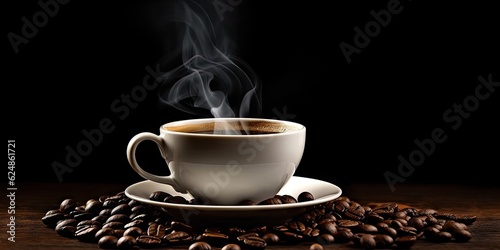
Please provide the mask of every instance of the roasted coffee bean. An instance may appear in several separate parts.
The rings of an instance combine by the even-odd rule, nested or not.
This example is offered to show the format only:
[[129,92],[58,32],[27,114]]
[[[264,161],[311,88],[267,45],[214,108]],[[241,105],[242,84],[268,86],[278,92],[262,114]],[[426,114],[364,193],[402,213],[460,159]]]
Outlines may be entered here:
[[165,234],[162,238],[163,242],[164,241],[169,245],[180,245],[190,243],[194,242],[193,241],[193,236],[186,232],[182,231],[175,231],[168,234]]
[[314,243],[310,245],[309,250],[322,250],[324,249],[323,246],[317,243]]
[[303,232],[305,230],[305,226],[302,222],[298,221],[292,221],[290,222],[289,222],[287,226],[289,226],[287,227],[293,231],[298,232]]
[[453,237],[454,237],[457,242],[464,242],[468,241],[472,238],[472,234],[469,231],[465,230],[459,230],[451,233]]
[[102,224],[106,223],[106,222],[109,217],[110,216],[102,215],[98,215],[90,219],[92,220],[100,222]]
[[[144,248],[153,248],[161,246],[162,240],[162,239],[156,236],[144,235],[142,235],[138,237],[137,236],[136,241],[138,246]],[[126,237],[130,237],[128,236],[123,236]]]
[[298,195],[297,200],[299,202],[303,202],[310,201],[314,200],[314,195],[309,192],[306,191],[302,192]]
[[115,214],[110,216],[109,216],[107,220],[106,219],[106,223],[115,222],[119,222],[125,224],[129,223],[130,221],[130,219],[128,215],[124,214]]
[[120,204],[119,201],[119,199],[116,199],[112,197],[109,197],[103,202],[102,203],[103,208],[112,209],[118,205]]
[[120,204],[116,206],[111,210],[111,215],[122,214],[127,215],[131,213],[131,207],[127,204]]
[[64,213],[60,212],[56,213],[51,213],[42,217],[42,222],[46,225],[51,228],[55,228],[56,225],[58,221],[65,219],[66,219],[66,215]]
[[184,198],[185,197],[179,196],[173,196],[165,198],[164,202],[168,203],[181,204],[189,204],[189,201]]
[[476,216],[468,215],[463,215],[461,216],[456,216],[455,222],[456,221],[462,223],[466,225],[470,225],[475,222],[477,218]]
[[336,225],[337,223],[338,227],[350,228],[354,228],[361,224],[361,222],[359,221],[354,220],[340,219],[342,220],[337,220]]
[[391,236],[383,234],[375,234],[375,240],[377,249],[378,248],[389,248],[394,244],[394,240]]
[[363,220],[365,217],[365,211],[363,207],[359,205],[354,205],[350,204],[352,205],[344,211],[344,215],[348,218],[356,220]]
[[65,219],[58,221],[55,227],[55,230],[57,230],[62,227],[65,226],[77,226],[78,222],[76,219],[72,218],[69,218]]
[[211,232],[206,232],[208,233],[203,233],[201,236],[201,240],[207,242],[212,245],[215,246],[222,246],[228,243],[229,239],[230,238],[226,235],[221,233]]
[[85,212],[94,214],[98,214],[102,208],[103,207],[103,203],[96,199],[92,199],[88,200],[85,206]]
[[380,234],[384,234],[389,236],[393,238],[397,237],[398,233],[396,229],[389,227],[380,227],[379,226],[378,231]]
[[172,195],[169,193],[162,191],[156,191],[152,193],[151,193],[149,197],[150,200],[163,202],[167,197],[171,197]]
[[273,205],[282,204],[282,200],[281,202],[280,198],[274,197],[270,198],[269,198],[259,202],[257,205]]
[[98,240],[103,237],[109,235],[117,237],[119,237],[122,235],[118,235],[115,229],[109,228],[100,228],[95,234],[95,239]]
[[268,245],[275,245],[279,243],[280,239],[278,235],[274,233],[269,232],[269,233],[264,234],[262,237],[262,239],[264,239]]
[[226,245],[220,250],[241,250],[241,247],[239,245],[232,243]]
[[416,236],[418,231],[416,228],[408,226],[404,226],[396,229],[398,236]]
[[337,234],[338,231],[337,228],[336,224],[333,222],[324,222],[326,223],[319,224],[318,227],[322,233],[327,233],[333,235]]
[[105,208],[101,210],[98,215],[108,216],[108,218],[111,214],[112,209],[108,208]]
[[89,219],[90,220],[87,220],[79,221],[76,226],[77,228],[78,229],[89,226],[93,226],[101,228],[100,227],[103,225],[100,222]]
[[113,222],[108,222],[104,224],[103,224],[102,228],[111,228],[116,230],[117,229],[124,229],[124,226],[125,224],[121,222],[115,221],[111,221]]
[[333,244],[335,241],[335,237],[333,235],[326,233],[322,233],[324,234],[320,234],[316,240],[319,242],[321,242],[323,244]]
[[77,202],[73,199],[71,198],[66,198],[68,199],[64,199],[60,204],[59,211],[63,213],[68,213],[73,210],[78,206]]
[[400,248],[410,248],[415,244],[417,240],[416,236],[401,236],[394,239],[394,243]]
[[119,238],[116,245],[118,249],[129,249],[135,247],[137,244],[136,238],[133,237],[128,235],[125,235]]
[[263,239],[259,237],[255,236],[248,236],[250,237],[245,237],[243,244],[247,247],[253,249],[265,249],[267,245],[266,241]]
[[95,225],[83,225],[85,226],[77,227],[75,233],[75,237],[79,240],[85,242],[94,242],[95,240],[95,235],[100,229],[100,227]]
[[352,228],[352,230],[356,233],[361,233],[376,234],[378,231],[377,227],[374,226],[369,224],[361,224],[357,226]]
[[145,206],[140,204],[136,204],[136,205],[132,207],[131,205],[130,213],[134,213],[139,214],[148,212],[148,208]]
[[367,234],[361,233],[360,234],[356,234],[354,238],[353,239],[354,244],[365,249],[374,249],[377,247],[377,243],[375,239],[375,236],[371,234]]
[[123,234],[124,236],[127,235],[131,236],[135,238],[143,234],[143,230],[139,227],[134,226],[126,229]]
[[59,228],[55,230],[58,234],[64,237],[71,238],[75,238],[76,226],[69,225],[65,225],[60,227]]
[[98,245],[100,248],[107,249],[113,249],[117,248],[117,246],[118,238],[114,236],[110,235],[108,235],[101,237],[98,241]]
[[79,221],[90,220],[97,215],[95,213],[81,212],[82,213],[75,214],[73,217],[73,218],[78,220]]
[[148,225],[149,224],[145,221],[138,219],[137,220],[133,220],[130,222],[124,225],[123,229],[125,229],[125,230],[132,227],[137,227],[143,230],[143,231],[147,231]]
[[238,242],[242,242],[248,237],[258,237],[259,235],[258,233],[254,232],[250,232],[240,235],[236,238]]
[[211,250],[212,248],[210,244],[206,242],[200,241],[193,243],[188,247],[188,250]]
[[339,230],[335,237],[335,241],[339,243],[345,243],[351,241],[353,239],[354,235],[351,230],[341,230],[340,232]]
[[285,195],[287,194],[280,196],[280,199],[283,204],[296,203],[298,202],[296,198],[290,195]]

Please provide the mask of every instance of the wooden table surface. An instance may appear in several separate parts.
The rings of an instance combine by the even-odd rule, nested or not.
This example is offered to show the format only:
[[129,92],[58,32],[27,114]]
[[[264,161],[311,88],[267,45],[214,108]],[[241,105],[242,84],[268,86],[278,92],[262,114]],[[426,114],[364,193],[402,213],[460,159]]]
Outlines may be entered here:
[[[388,186],[381,184],[354,184],[342,187],[343,195],[362,204],[373,202],[394,202],[420,208],[431,208],[444,213],[453,213],[459,215],[475,215],[478,219],[468,228],[472,235],[472,239],[464,243],[451,242],[443,243],[432,243],[425,240],[418,240],[411,249],[464,249],[471,250],[482,249],[487,250],[500,249],[500,187],[486,187],[451,185],[424,185],[400,184],[394,193],[389,191]],[[49,249],[53,250],[64,249],[100,249],[96,243],[86,243],[60,236],[52,229],[43,224],[41,219],[48,210],[57,208],[62,200],[66,198],[72,198],[82,203],[92,198],[98,198],[102,195],[112,195],[124,190],[129,185],[103,183],[99,184],[89,183],[20,183],[15,192],[15,242],[9,241],[8,225],[11,221],[9,210],[13,209],[8,207],[13,204],[9,195],[11,191],[6,191],[1,203],[0,222],[3,228],[0,241],[0,249]],[[267,246],[266,249],[309,249],[310,243],[301,243],[297,245],[289,245]],[[352,245],[335,243],[330,245],[325,245],[323,249],[355,249]],[[170,249],[188,249],[185,246]]]

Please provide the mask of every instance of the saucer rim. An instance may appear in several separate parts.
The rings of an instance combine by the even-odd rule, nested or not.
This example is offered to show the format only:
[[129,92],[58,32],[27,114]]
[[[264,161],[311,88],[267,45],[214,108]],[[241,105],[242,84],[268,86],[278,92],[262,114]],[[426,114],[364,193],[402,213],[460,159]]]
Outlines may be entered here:
[[[188,204],[169,203],[150,200],[147,198],[133,194],[131,191],[138,186],[150,183],[154,185],[169,185],[159,183],[149,180],[145,180],[129,185],[125,190],[125,195],[130,198],[150,205],[167,209],[179,209],[205,211],[214,211],[218,212],[225,211],[262,211],[271,210],[290,209],[308,207],[325,203],[341,196],[342,194],[342,189],[335,184],[322,180],[299,176],[292,176],[292,179],[302,179],[311,181],[320,182],[325,185],[328,185],[336,191],[310,201],[306,201],[294,203],[266,205],[210,205]],[[182,195],[187,195],[180,193],[176,193]],[[277,193],[281,193],[283,189]]]

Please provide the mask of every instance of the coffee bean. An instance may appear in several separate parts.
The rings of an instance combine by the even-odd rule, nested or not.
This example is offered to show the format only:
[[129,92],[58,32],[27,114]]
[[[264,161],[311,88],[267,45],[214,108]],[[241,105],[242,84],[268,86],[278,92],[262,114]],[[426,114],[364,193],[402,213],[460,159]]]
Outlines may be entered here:
[[377,249],[378,248],[389,248],[394,244],[394,240],[391,236],[383,234],[375,234],[375,240]]
[[394,239],[394,243],[400,248],[410,248],[415,244],[417,239],[416,236],[401,236]]
[[125,236],[131,236],[135,238],[143,234],[143,230],[139,227],[133,226],[126,229],[123,234]]
[[168,203],[181,204],[189,204],[189,201],[184,198],[185,197],[179,196],[172,196],[165,198],[164,202]]
[[95,234],[95,239],[98,240],[103,237],[109,235],[118,237],[122,235],[117,235],[114,229],[110,228],[100,228]]
[[[129,198],[121,192],[110,196],[101,196],[97,199],[90,199],[83,205],[78,205],[75,200],[69,199],[63,200],[57,209],[48,210],[42,218],[42,222],[56,231],[59,235],[69,238],[74,237],[81,241],[97,243],[100,248],[115,248],[126,249],[138,246],[142,248],[151,248],[163,246],[185,246],[194,249],[211,249],[212,246],[226,250],[235,249],[263,249],[269,245],[304,243],[311,242],[310,249],[319,249],[328,244],[353,242],[355,246],[366,249],[381,248],[409,248],[420,238],[433,242],[467,242],[473,237],[467,227],[476,220],[476,216],[464,215],[458,216],[452,213],[442,213],[432,209],[417,209],[409,207],[398,210],[398,203],[371,204],[363,205],[345,196],[317,205],[281,224],[275,225],[254,225],[250,227],[240,227],[234,224],[228,227],[191,225],[178,221],[162,210]],[[287,194],[276,195],[257,204],[248,201],[247,205],[276,205],[307,201],[314,199],[310,193],[304,192],[296,198]],[[152,199],[169,200],[176,203],[195,202],[194,199],[189,201],[181,196],[173,196],[160,193],[152,193]]]
[[317,241],[318,241],[324,244],[333,244],[335,241],[335,237],[333,235],[326,233],[324,233],[319,235]]
[[57,222],[66,218],[66,216],[65,214],[61,212],[56,212],[58,213],[51,213],[42,217],[42,222],[46,225],[51,228],[55,228]]
[[72,198],[69,198],[65,199],[61,202],[59,207],[59,211],[63,213],[68,213],[73,210],[78,206],[77,202],[73,199]]
[[69,225],[65,225],[60,227],[55,231],[58,233],[58,234],[64,237],[71,238],[75,238],[76,226]]
[[125,235],[121,237],[118,240],[116,245],[118,249],[128,249],[132,248],[137,245],[137,243],[136,238],[133,237],[129,235]]
[[131,207],[127,204],[120,204],[116,206],[111,210],[111,215],[122,214],[127,215],[131,213]]
[[273,205],[282,204],[282,200],[281,202],[280,198],[274,197],[270,198],[269,198],[262,201],[257,204],[258,205]]
[[98,241],[98,245],[100,248],[107,249],[113,249],[117,248],[117,246],[118,238],[114,236],[108,235],[101,237]]
[[193,243],[189,246],[188,250],[211,250],[212,248],[210,244],[206,242],[200,241]]
[[162,240],[166,242],[166,244],[171,245],[180,245],[190,243],[194,242],[193,241],[193,236],[186,232],[182,231],[175,231],[168,234],[165,234],[162,238]]
[[171,197],[172,195],[166,192],[162,191],[156,191],[152,193],[151,193],[149,197],[150,200],[163,202],[167,197]]
[[285,195],[287,194],[280,196],[280,199],[283,204],[296,203],[298,202],[297,199],[290,195]]
[[201,236],[201,240],[207,242],[212,245],[217,246],[222,246],[228,243],[229,238],[227,235],[220,233],[213,232],[209,233],[203,233]]
[[249,236],[245,238],[243,242],[245,246],[250,248],[253,249],[265,249],[265,248],[267,245],[266,241],[263,239],[257,236]]
[[95,240],[95,236],[96,232],[100,230],[100,227],[95,225],[83,225],[85,226],[77,227],[77,228],[75,232],[75,237],[79,240],[85,242],[94,242]]
[[241,247],[239,245],[232,243],[226,245],[220,250],[241,250]]
[[324,249],[323,246],[317,243],[314,243],[310,245],[309,250],[322,250]]
[[[137,245],[143,248],[153,248],[161,246],[162,241],[160,237],[154,236],[146,235],[142,235],[136,238]],[[126,237],[131,237],[129,236],[123,236]]]
[[309,192],[305,191],[306,192],[302,192],[298,195],[297,200],[299,202],[303,202],[310,201],[314,200],[314,196]]
[[269,245],[275,245],[279,243],[280,239],[278,235],[274,233],[269,232],[269,233],[264,234],[262,237],[266,242]]
[[93,214],[98,214],[102,208],[103,207],[103,203],[96,199],[92,199],[88,200],[85,206],[85,212]]
[[128,215],[124,214],[115,214],[110,216],[109,216],[107,220],[106,219],[106,223],[115,222],[119,222],[123,224],[129,223],[130,221],[130,219]]

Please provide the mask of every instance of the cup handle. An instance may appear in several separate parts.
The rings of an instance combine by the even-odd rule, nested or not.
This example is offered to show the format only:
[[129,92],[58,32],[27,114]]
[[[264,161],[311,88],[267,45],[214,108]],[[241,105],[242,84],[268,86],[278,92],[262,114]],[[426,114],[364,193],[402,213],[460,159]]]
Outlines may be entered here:
[[147,139],[156,143],[160,151],[162,157],[166,159],[166,151],[164,147],[163,141],[161,137],[155,134],[148,132],[143,132],[134,136],[129,142],[127,148],[127,155],[128,161],[132,168],[141,176],[146,179],[156,182],[171,185],[177,192],[186,193],[188,192],[176,183],[171,174],[167,176],[159,176],[151,173],[143,169],[138,163],[136,157],[136,150],[139,144]]

